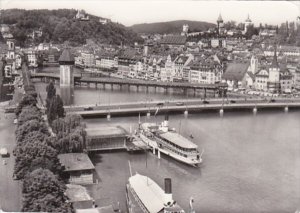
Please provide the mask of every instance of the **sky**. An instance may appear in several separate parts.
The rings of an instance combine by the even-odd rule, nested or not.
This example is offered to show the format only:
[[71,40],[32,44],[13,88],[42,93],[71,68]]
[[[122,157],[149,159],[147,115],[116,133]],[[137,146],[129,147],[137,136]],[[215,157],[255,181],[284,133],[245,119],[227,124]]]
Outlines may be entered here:
[[300,1],[251,1],[208,1],[186,0],[179,0],[175,1],[167,0],[0,0],[0,9],[16,8],[25,9],[59,9],[64,8],[83,9],[88,13],[106,18],[110,18],[113,22],[118,22],[127,26],[140,23],[165,22],[163,21],[182,20],[203,21],[215,23],[220,12],[225,22],[233,20],[239,23],[244,21],[249,14],[250,18],[255,25],[264,24],[280,24],[287,21],[295,21],[297,16],[300,16]]

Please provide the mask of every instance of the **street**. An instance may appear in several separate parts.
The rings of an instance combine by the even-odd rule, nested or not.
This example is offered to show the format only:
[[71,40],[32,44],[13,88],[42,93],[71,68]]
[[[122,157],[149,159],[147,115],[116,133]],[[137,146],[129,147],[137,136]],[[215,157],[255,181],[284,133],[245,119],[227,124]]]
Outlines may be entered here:
[[[13,180],[12,175],[13,175],[14,161],[14,157],[12,154],[15,144],[15,127],[13,123],[14,118],[14,114],[4,114],[3,103],[1,103],[0,108],[0,133],[1,137],[0,142],[0,148],[6,148],[10,154],[10,157],[6,158],[1,157],[0,168],[1,172],[0,173],[0,208],[4,211],[20,211],[21,205],[21,189],[19,181]],[[7,162],[4,165],[4,159]]]

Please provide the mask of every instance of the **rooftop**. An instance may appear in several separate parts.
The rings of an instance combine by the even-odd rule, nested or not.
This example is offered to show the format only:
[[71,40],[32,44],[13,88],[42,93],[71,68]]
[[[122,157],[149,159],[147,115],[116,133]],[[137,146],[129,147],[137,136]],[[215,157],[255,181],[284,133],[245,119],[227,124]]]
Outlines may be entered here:
[[229,63],[227,68],[224,74],[223,75],[223,79],[228,80],[235,80],[239,81],[242,80],[245,74],[246,73],[249,66],[249,63],[239,63],[235,62],[233,63]]
[[161,133],[160,136],[165,139],[172,142],[173,143],[180,147],[190,149],[197,149],[198,147],[198,146],[189,140],[178,133],[174,132],[164,132],[166,133]]
[[75,62],[75,61],[74,57],[70,51],[71,50],[67,48],[65,49],[64,49],[59,59],[59,62]]
[[169,44],[184,45],[186,42],[186,37],[184,36],[167,36],[163,38],[160,43],[163,44]]
[[119,126],[101,126],[103,127],[93,128],[87,128],[86,130],[88,138],[89,137],[102,136],[125,136],[126,134],[126,130]]
[[95,169],[95,168],[87,154],[81,153],[67,153],[65,154],[59,154],[58,157],[60,162],[64,167],[65,165],[65,171],[71,171],[88,170]]
[[87,201],[92,200],[91,196],[88,193],[85,187],[81,186],[82,185],[70,184],[66,184],[67,188],[66,193],[71,202],[83,201]]

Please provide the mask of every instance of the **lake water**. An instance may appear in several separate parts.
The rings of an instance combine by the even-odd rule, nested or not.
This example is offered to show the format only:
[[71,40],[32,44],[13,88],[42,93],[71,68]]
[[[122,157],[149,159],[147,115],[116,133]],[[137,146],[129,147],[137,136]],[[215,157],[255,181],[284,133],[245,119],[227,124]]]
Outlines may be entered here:
[[[197,212],[295,212],[300,206],[300,127],[299,112],[282,113],[278,112],[264,112],[254,116],[250,113],[226,113],[222,119],[217,114],[203,114],[193,115],[186,118],[182,115],[170,116],[170,125],[176,128],[182,134],[187,137],[192,133],[194,137],[193,141],[201,148],[205,150],[203,157],[204,161],[200,168],[192,168],[164,156],[160,160],[151,153],[146,154],[129,154],[125,152],[99,154],[93,157],[98,173],[101,178],[101,189],[99,193],[120,201],[122,206],[125,210],[124,186],[129,176],[128,162],[129,160],[133,171],[150,177],[163,187],[163,179],[171,176],[173,184],[173,196],[182,207],[187,210],[189,198],[193,197],[195,201],[194,207]],[[137,118],[114,118],[110,121],[103,119],[90,119],[86,120],[88,127],[106,125],[121,125],[129,131],[130,127],[137,127]],[[163,117],[149,118],[153,121],[162,121]]]
[[[187,137],[193,133],[193,140],[200,148],[205,150],[203,157],[204,161],[200,168],[193,168],[175,161],[164,156],[160,160],[152,154],[130,154],[123,152],[104,153],[93,156],[93,161],[100,179],[100,183],[93,193],[96,199],[120,201],[121,210],[126,210],[125,199],[125,185],[129,176],[129,160],[133,171],[148,176],[163,187],[163,181],[166,176],[172,178],[173,186],[173,196],[184,209],[188,210],[189,197],[193,197],[195,201],[194,206],[196,212],[293,212],[300,208],[300,111],[285,113],[281,111],[272,111],[260,112],[255,116],[250,112],[225,112],[222,119],[218,113],[198,114],[189,115],[186,119],[183,115],[170,116],[170,126],[174,127],[183,135]],[[74,104],[92,104],[96,102],[114,103],[147,100],[163,100],[185,98],[186,96],[178,94],[150,93],[124,90],[118,90],[86,88],[80,88],[74,89]],[[138,117],[133,117],[125,118],[112,118],[110,122],[105,119],[86,119],[87,127],[106,125],[120,125],[129,131],[131,125],[132,129],[137,127]],[[143,118],[142,121],[162,122],[163,117]],[[38,82],[36,86],[41,90],[46,85]],[[42,92],[41,96],[45,96],[46,92]]]

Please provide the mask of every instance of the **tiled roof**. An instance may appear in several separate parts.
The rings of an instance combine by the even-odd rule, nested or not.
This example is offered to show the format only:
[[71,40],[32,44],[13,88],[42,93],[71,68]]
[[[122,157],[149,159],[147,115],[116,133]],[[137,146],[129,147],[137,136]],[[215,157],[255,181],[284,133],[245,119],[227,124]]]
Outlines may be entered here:
[[75,61],[74,57],[70,51],[70,50],[66,48],[62,53],[59,59],[59,62],[73,62]]
[[94,165],[92,163],[87,154],[81,153],[69,153],[65,154],[59,154],[58,157],[59,160],[62,165],[65,166],[65,171],[73,171],[88,170],[95,169]]
[[229,63],[227,68],[223,76],[224,79],[229,80],[235,80],[239,81],[242,80],[246,73],[249,66],[249,63]]
[[247,72],[247,73],[250,77],[253,81],[255,79],[255,75],[251,72]]
[[163,38],[160,42],[162,44],[169,44],[180,45],[184,45],[186,42],[186,37],[184,36],[167,36]]
[[175,63],[185,64],[189,57],[185,56],[179,56],[175,61]]

